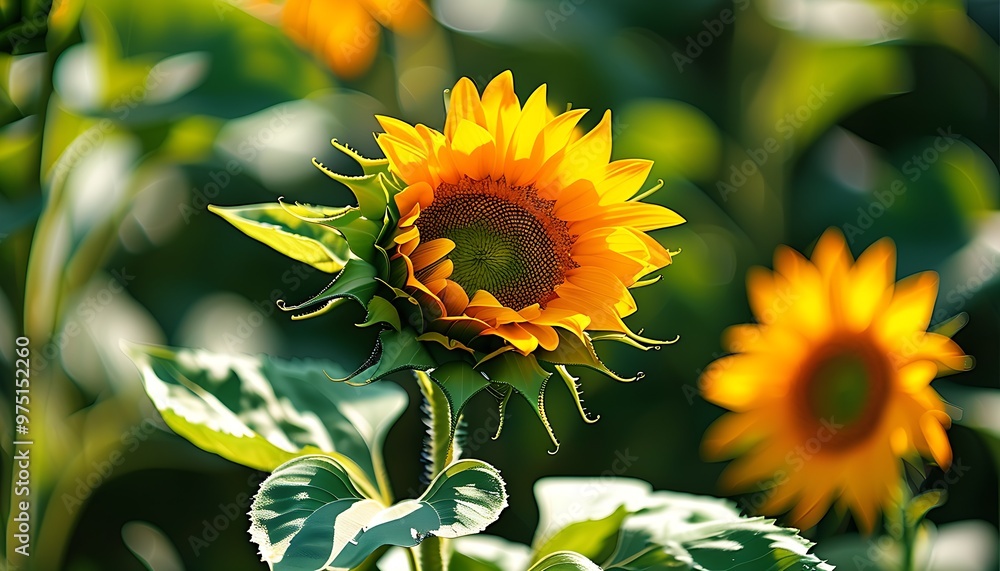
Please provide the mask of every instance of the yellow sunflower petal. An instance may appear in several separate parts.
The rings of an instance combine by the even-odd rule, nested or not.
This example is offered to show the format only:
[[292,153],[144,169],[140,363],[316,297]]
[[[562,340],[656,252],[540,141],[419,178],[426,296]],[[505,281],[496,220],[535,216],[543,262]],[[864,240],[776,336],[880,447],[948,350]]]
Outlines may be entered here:
[[416,128],[405,122],[394,118],[382,115],[376,115],[375,117],[386,134],[390,135],[403,142],[417,149],[426,151],[425,143]]
[[534,324],[529,322],[519,324],[522,328],[538,340],[539,346],[547,351],[551,351],[557,348],[559,343],[559,338],[557,333],[551,326]]
[[462,77],[451,91],[449,111],[446,120],[444,133],[449,140],[454,141],[460,125],[464,121],[468,121],[483,128],[487,127],[486,117],[482,105],[478,91],[470,79]]
[[732,457],[744,452],[766,433],[766,426],[758,414],[751,413],[727,413],[714,422],[706,431],[701,446],[702,457],[710,461],[716,461]]
[[899,281],[895,287],[892,299],[881,315],[877,327],[883,339],[891,343],[897,343],[901,340],[912,339],[915,333],[923,333],[928,326],[938,291],[939,280],[936,272],[923,272]]
[[937,411],[930,411],[921,417],[920,422],[920,426],[934,459],[937,463],[943,469],[947,470],[950,466],[952,459],[952,450],[942,423],[941,413]]
[[531,160],[532,151],[540,133],[547,122],[546,86],[543,84],[531,95],[525,103],[513,132],[509,141],[504,171],[506,179],[510,184],[519,184],[521,180],[521,174],[526,170],[537,171],[540,165],[535,165],[529,170],[527,162]]
[[598,125],[584,136],[571,145],[561,163],[560,180],[566,185],[581,178],[597,179],[603,175],[611,156],[611,111],[606,111]]
[[492,80],[483,92],[482,104],[487,124],[487,128],[494,136],[496,147],[496,159],[490,175],[495,179],[499,179],[504,176],[504,170],[509,142],[521,112],[520,103],[514,90],[512,72],[505,71]]
[[421,0],[361,0],[374,18],[378,20],[380,24],[398,33],[410,34],[423,30],[432,19],[428,9]]
[[441,292],[440,297],[447,310],[447,315],[460,315],[465,311],[469,304],[469,299],[463,288],[459,284],[449,280],[444,290]]
[[419,182],[410,185],[394,197],[395,202],[399,211],[402,215],[406,215],[414,211],[415,207],[426,208],[433,202],[434,193],[432,187],[425,182]]
[[813,487],[805,487],[803,495],[788,516],[794,526],[804,530],[814,527],[828,510],[833,498],[831,492],[820,485]]
[[495,158],[496,148],[495,143],[490,133],[482,127],[470,121],[464,120],[459,123],[451,143],[452,155],[457,169],[473,180],[480,180],[487,177],[492,169]]
[[898,370],[898,376],[900,387],[906,392],[915,392],[924,388],[937,376],[937,367],[932,361],[918,361],[909,364],[903,367]]
[[428,165],[428,158],[426,149],[416,147],[395,136],[386,133],[378,136],[376,140],[383,152],[390,161],[391,168],[399,175],[402,180],[411,185],[421,182],[429,184],[433,189],[438,184]]
[[[447,259],[443,259],[427,268],[422,272],[420,278],[440,299],[442,290],[447,286],[446,279],[452,275],[454,267],[452,260]],[[431,282],[437,283],[436,287],[429,287]]]
[[522,354],[528,354],[535,350],[539,345],[538,339],[518,324],[512,322],[511,324],[501,325],[492,330],[495,334],[509,342]]
[[895,247],[891,240],[883,239],[868,248],[859,258],[847,276],[843,290],[845,297],[843,308],[843,314],[846,326],[853,331],[862,331],[868,328],[878,311],[885,305],[887,298],[891,297],[895,274],[895,266],[896,254]]
[[595,228],[605,227],[626,226],[642,231],[649,231],[678,225],[684,223],[685,219],[675,212],[665,207],[656,204],[637,202],[612,204],[601,208],[601,211],[589,219],[573,223],[573,230],[578,232],[583,233]]
[[596,185],[600,199],[600,204],[604,205],[627,201],[635,195],[647,179],[653,165],[653,161],[638,159],[631,159],[627,160],[620,160],[605,165],[603,177]]
[[823,276],[828,279],[834,276],[844,276],[850,268],[853,259],[845,239],[841,231],[836,228],[831,228],[822,235],[815,248],[812,257],[812,261],[820,271]]

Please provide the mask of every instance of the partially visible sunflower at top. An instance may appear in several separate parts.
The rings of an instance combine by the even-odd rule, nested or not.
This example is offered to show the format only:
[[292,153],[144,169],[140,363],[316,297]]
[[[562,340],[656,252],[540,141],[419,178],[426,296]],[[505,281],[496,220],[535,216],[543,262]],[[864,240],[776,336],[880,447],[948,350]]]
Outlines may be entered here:
[[[370,382],[402,368],[424,370],[447,391],[455,415],[477,391],[491,386],[504,408],[512,391],[523,395],[534,408],[555,441],[544,410],[544,389],[551,374],[558,373],[570,388],[586,420],[577,384],[565,367],[586,366],[623,381],[599,360],[592,341],[615,340],[644,350],[664,344],[633,332],[622,319],[638,309],[629,289],[657,282],[647,276],[671,264],[671,253],[646,233],[684,222],[678,214],[662,206],[640,201],[663,185],[641,192],[653,163],[642,159],[611,160],[612,135],[610,111],[586,134],[577,126],[587,110],[571,110],[556,116],[548,108],[544,84],[521,105],[515,93],[510,71],[494,78],[481,95],[469,79],[461,79],[452,91],[444,132],[382,116],[377,118],[386,132],[376,136],[386,159],[369,160],[334,142],[364,168],[361,177],[342,176],[316,164],[330,176],[352,188],[360,206],[339,208],[283,204],[215,210],[247,233],[298,259],[308,258],[318,269],[343,272],[324,292],[305,303],[283,309],[317,308],[301,318],[326,313],[340,298],[352,298],[368,306],[366,326],[381,323],[384,328],[372,358],[349,378]],[[302,254],[288,253],[301,246],[304,233],[324,247]]]
[[903,459],[916,463],[924,455],[946,470],[953,457],[945,430],[952,423],[942,400],[929,383],[940,375],[971,369],[972,361],[950,337],[965,318],[952,319],[935,331],[927,331],[938,290],[938,276],[926,271],[895,283],[895,246],[886,238],[872,245],[855,262],[840,230],[830,229],[820,238],[810,261],[791,248],[780,247],[774,255],[774,272],[755,267],[747,276],[747,290],[757,325],[737,325],[724,332],[724,345],[735,354],[717,360],[705,370],[699,382],[706,399],[732,411],[708,428],[702,449],[711,460],[739,456],[723,473],[722,486],[733,492],[766,489],[771,493],[758,510],[774,516],[789,511],[790,522],[805,530],[815,525],[835,502],[838,512],[852,511],[861,530],[870,534],[880,513],[903,500]]
[[337,76],[349,79],[360,76],[370,68],[376,57],[380,44],[382,27],[404,35],[412,35],[426,28],[431,21],[430,11],[422,0],[246,0],[239,5],[248,12],[269,23],[281,26],[288,36],[323,60]]

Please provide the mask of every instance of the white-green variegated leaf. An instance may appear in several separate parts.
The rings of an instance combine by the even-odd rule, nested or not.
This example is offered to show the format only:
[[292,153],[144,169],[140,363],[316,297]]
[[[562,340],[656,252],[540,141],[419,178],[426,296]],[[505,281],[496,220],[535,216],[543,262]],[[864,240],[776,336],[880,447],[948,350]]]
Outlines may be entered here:
[[352,387],[330,381],[327,374],[341,374],[341,369],[333,362],[312,360],[287,361],[264,356],[226,355],[197,350],[134,345],[124,345],[123,349],[138,367],[147,393],[167,424],[178,434],[200,447],[230,460],[259,470],[270,471],[293,458],[307,454],[322,453],[337,457],[350,473],[355,484],[374,497],[379,497],[374,484],[383,480],[382,448],[387,432],[408,404],[404,389],[388,382],[364,387]]
[[348,570],[361,563],[379,548],[386,546],[413,547],[429,536],[452,538],[477,533],[496,520],[507,504],[504,484],[498,472],[487,464],[474,460],[463,460],[446,467],[431,483],[427,491],[417,500],[405,500],[389,506],[367,497],[353,485],[351,475],[336,458],[314,455],[294,459],[278,467],[262,485],[251,507],[251,538],[258,544],[262,558],[276,571],[316,571],[322,569]]
[[741,517],[733,503],[715,498],[668,492],[654,492],[646,482],[629,479],[548,478],[537,482],[535,492],[539,503],[540,523],[534,546],[532,560],[537,566],[557,553],[570,551],[598,564],[607,571],[667,571],[684,570],[707,571],[737,568],[750,571],[799,571],[828,570],[833,568],[809,553],[812,543],[800,536],[797,530],[778,526],[770,519]]

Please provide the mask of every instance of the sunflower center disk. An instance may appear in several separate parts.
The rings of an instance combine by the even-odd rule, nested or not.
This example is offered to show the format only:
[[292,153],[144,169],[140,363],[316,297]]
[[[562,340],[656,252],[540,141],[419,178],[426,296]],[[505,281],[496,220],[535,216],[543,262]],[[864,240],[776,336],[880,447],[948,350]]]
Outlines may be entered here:
[[447,257],[455,264],[451,279],[460,285],[471,298],[479,289],[489,292],[504,306],[517,310],[536,303],[543,305],[553,297],[555,288],[564,282],[566,271],[577,266],[569,255],[573,240],[568,231],[566,222],[557,218],[553,213],[554,201],[541,199],[533,187],[509,187],[503,179],[474,181],[466,177],[456,185],[443,183],[436,189],[433,203],[419,215],[416,223],[423,242],[446,237],[455,243],[455,248]]
[[803,371],[804,407],[806,414],[815,426],[832,427],[834,433],[830,441],[834,446],[848,444],[862,439],[872,432],[882,415],[888,392],[888,365],[882,356],[861,346],[832,346],[816,355]]

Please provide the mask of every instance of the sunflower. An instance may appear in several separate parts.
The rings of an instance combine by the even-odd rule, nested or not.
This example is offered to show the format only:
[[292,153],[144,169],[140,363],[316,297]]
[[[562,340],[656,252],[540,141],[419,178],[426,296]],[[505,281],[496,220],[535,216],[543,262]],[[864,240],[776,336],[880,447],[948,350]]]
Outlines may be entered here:
[[941,374],[971,369],[971,360],[948,336],[927,331],[938,289],[937,274],[926,271],[895,283],[895,246],[886,238],[874,244],[854,261],[840,230],[830,229],[820,239],[810,261],[788,247],[779,247],[774,256],[774,272],[755,267],[747,276],[748,297],[758,325],[737,325],[724,332],[723,343],[733,354],[713,362],[699,380],[705,399],[730,410],[706,431],[702,451],[712,460],[741,456],[724,470],[721,485],[731,491],[768,490],[758,510],[769,515],[790,511],[789,518],[803,530],[815,525],[835,502],[840,514],[850,510],[863,531],[872,532],[878,513],[901,497],[902,459],[930,458],[946,470],[953,458],[946,432],[951,420],[941,399],[929,383]]
[[498,398],[501,419],[511,394],[520,394],[531,405],[558,449],[558,443],[545,412],[544,395],[550,377],[557,374],[570,390],[581,415],[589,422],[578,382],[567,367],[585,366],[622,382],[640,378],[618,376],[600,361],[593,342],[617,341],[646,351],[674,341],[654,341],[631,330],[622,320],[638,309],[629,289],[654,284],[661,276],[649,277],[671,263],[673,254],[646,233],[683,222],[680,216],[664,206],[641,202],[663,185],[642,190],[653,163],[637,159],[611,161],[612,123],[608,112],[589,133],[578,128],[586,110],[576,109],[555,116],[547,106],[544,84],[521,105],[514,91],[512,73],[506,72],[493,79],[481,96],[469,79],[461,79],[450,93],[450,104],[443,132],[384,116],[378,118],[385,131],[376,138],[386,158],[369,160],[334,140],[333,145],[357,162],[363,173],[357,176],[342,175],[314,161],[324,173],[351,189],[359,205],[338,207],[284,203],[211,209],[246,233],[288,256],[336,276],[322,292],[295,306],[278,300],[281,310],[300,312],[292,319],[317,318],[350,299],[367,308],[367,318],[357,326],[379,330],[371,357],[342,381],[365,385],[402,370],[423,371],[445,391],[454,422],[470,398],[485,389]]
[[547,107],[544,84],[520,107],[510,71],[497,76],[480,95],[470,79],[462,78],[451,93],[444,134],[419,124],[415,127],[389,117],[377,117],[385,131],[377,140],[389,161],[390,169],[407,187],[394,198],[400,215],[395,237],[395,257],[405,263],[407,288],[421,293],[432,307],[433,329],[454,338],[497,336],[522,354],[558,348],[561,330],[582,338],[590,330],[616,332],[644,342],[621,319],[637,310],[630,290],[644,276],[671,263],[671,254],[645,232],[682,223],[681,216],[662,206],[640,202],[636,196],[651,170],[652,161],[637,159],[611,161],[612,123],[609,111],[591,131],[582,135],[577,127],[586,110],[578,108],[554,117]]
[[382,26],[405,36],[421,31],[431,20],[429,10],[422,0],[283,0],[247,0],[241,7],[259,18],[274,24],[280,24],[287,35],[325,61],[334,73],[345,78],[356,78],[370,68],[378,51]]

